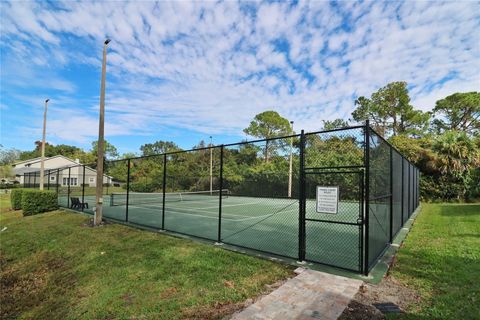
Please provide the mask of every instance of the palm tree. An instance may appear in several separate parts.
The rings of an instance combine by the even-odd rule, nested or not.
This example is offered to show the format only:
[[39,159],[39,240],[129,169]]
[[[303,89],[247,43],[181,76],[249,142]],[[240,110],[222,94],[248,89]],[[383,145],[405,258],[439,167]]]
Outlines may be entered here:
[[452,175],[458,177],[462,176],[466,172],[480,164],[480,155],[473,139],[469,138],[466,133],[452,130],[453,131],[447,131],[443,134],[437,137],[432,146],[432,149],[437,152],[438,156],[437,161],[437,167],[442,174]]
[[452,130],[451,131],[447,131],[437,137],[432,146],[432,150],[436,152],[436,160],[432,163],[436,168],[447,180],[461,184],[461,189],[460,194],[457,194],[457,198],[464,197],[470,181],[470,175],[469,173],[480,165],[480,152],[476,145],[475,141],[464,132]]

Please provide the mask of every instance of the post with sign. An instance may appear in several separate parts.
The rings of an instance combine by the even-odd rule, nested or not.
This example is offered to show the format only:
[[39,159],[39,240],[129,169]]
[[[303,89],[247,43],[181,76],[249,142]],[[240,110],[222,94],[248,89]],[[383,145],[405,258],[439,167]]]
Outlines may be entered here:
[[317,186],[316,197],[316,209],[317,213],[336,214],[338,213],[339,189],[339,186],[330,187],[332,186]]

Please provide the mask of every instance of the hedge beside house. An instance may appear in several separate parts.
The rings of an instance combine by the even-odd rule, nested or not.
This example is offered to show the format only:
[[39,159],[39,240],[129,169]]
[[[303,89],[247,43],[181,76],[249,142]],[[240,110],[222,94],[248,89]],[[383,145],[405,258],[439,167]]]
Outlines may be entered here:
[[33,189],[31,190],[25,189],[27,190],[23,190],[22,196],[22,200],[21,204],[24,216],[32,215],[48,211],[52,211],[58,209],[57,195],[54,191],[42,190],[37,190]]
[[10,197],[12,209],[16,210],[20,210],[22,207],[22,196],[24,189],[15,189],[11,191]]

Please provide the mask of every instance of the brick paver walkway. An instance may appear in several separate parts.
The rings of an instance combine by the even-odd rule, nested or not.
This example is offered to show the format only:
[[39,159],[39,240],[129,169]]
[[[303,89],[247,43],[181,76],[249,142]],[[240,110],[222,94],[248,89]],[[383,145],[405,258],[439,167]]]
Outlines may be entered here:
[[323,320],[332,319],[337,319],[342,313],[361,285],[362,281],[329,274],[312,270],[298,268],[299,273],[296,277],[289,280],[273,292],[238,313],[233,315],[231,319],[236,320],[256,319],[260,320],[275,319]]

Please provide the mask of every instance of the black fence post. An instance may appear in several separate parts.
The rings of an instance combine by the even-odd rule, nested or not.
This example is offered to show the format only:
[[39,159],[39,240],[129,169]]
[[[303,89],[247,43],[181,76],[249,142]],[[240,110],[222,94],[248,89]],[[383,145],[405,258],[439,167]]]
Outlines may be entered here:
[[166,182],[167,162],[167,155],[168,154],[164,153],[163,162],[163,174],[162,191],[163,195],[162,206],[162,230],[166,229],[165,228],[165,211],[166,191]]
[[225,146],[221,145],[220,150],[220,166],[219,187],[219,209],[218,228],[218,232],[217,243],[221,243],[221,232],[222,220],[221,222],[222,216],[222,206],[223,186],[223,175],[224,147]]
[[299,240],[298,256],[299,262],[305,261],[306,253],[306,239],[305,218],[306,214],[305,212],[306,208],[305,206],[306,196],[305,189],[306,191],[305,166],[305,145],[306,143],[304,130],[301,130],[299,156],[299,206]]
[[365,252],[364,265],[364,274],[368,277],[369,269],[369,204],[370,190],[369,192],[370,178],[370,161],[369,157],[370,149],[370,127],[369,120],[367,120],[365,126],[364,139],[365,137],[365,154],[364,158],[365,174],[365,235],[365,239],[364,243],[365,247],[364,252]]
[[67,189],[67,207],[70,208],[70,188],[71,167],[68,168],[68,172]]
[[60,169],[57,169],[56,182],[56,187],[57,201],[58,203],[59,189],[59,177]]
[[390,204],[389,209],[390,207],[390,226],[389,231],[390,233],[389,238],[389,242],[392,243],[393,241],[393,155],[393,151],[392,147],[389,146],[390,156]]
[[50,170],[48,170],[47,179],[47,190],[50,190]]
[[129,199],[130,181],[130,173],[131,163],[131,159],[128,159],[127,162],[127,183],[126,202],[125,217],[125,221],[128,222],[129,218]]
[[85,176],[86,172],[85,165],[82,165],[83,169],[82,178],[82,202],[81,209],[82,207],[82,212],[84,211],[85,195]]

